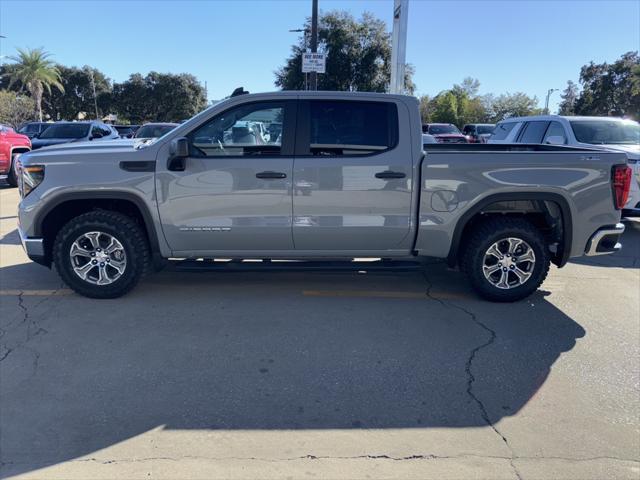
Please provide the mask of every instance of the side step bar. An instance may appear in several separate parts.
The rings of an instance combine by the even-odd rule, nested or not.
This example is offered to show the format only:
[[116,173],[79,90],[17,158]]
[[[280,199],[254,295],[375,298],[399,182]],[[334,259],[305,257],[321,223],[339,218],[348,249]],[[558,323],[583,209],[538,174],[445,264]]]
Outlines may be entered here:
[[188,259],[171,262],[178,271],[205,272],[215,271],[226,272],[258,272],[262,271],[275,272],[307,271],[318,272],[353,272],[364,271],[369,272],[396,271],[417,271],[424,268],[424,263],[416,261],[404,260],[345,261],[314,261],[258,260],[198,260]]

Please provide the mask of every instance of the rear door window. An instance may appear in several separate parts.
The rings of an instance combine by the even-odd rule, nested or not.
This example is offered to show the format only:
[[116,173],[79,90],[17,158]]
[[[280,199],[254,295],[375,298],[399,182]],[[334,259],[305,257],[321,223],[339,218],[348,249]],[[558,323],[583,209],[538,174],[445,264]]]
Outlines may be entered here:
[[504,122],[506,123],[501,123],[496,126],[491,136],[491,140],[505,140],[509,134],[517,124],[517,122]]
[[550,122],[546,121],[531,121],[526,123],[520,136],[517,142],[519,143],[536,144],[540,144]]
[[398,137],[398,123],[397,110],[395,104],[390,102],[336,101],[312,100],[309,104],[310,125],[308,154],[319,156],[363,155],[379,153],[393,148],[397,145]]

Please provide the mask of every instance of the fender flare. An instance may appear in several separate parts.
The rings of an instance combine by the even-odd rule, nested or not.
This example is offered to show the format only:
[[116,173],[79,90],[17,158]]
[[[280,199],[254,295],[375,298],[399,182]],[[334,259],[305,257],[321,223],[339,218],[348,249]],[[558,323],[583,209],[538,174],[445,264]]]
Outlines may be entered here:
[[457,262],[458,254],[462,238],[462,233],[472,218],[479,213],[489,205],[497,202],[525,200],[542,201],[547,201],[556,203],[559,207],[562,215],[563,235],[562,242],[563,248],[562,253],[557,264],[558,268],[564,266],[570,258],[573,235],[573,226],[572,213],[568,202],[565,197],[560,194],[551,192],[512,192],[510,193],[499,193],[490,195],[482,199],[467,210],[460,218],[455,228],[447,258],[447,263],[454,266]]
[[139,196],[133,193],[124,191],[83,191],[81,192],[71,192],[59,194],[50,200],[46,200],[45,203],[35,216],[34,221],[34,235],[38,237],[43,236],[42,228],[44,221],[51,212],[61,204],[68,201],[87,200],[123,200],[132,202],[139,210],[143,219],[145,230],[149,239],[152,254],[158,255],[160,251],[159,243],[156,229],[154,219],[145,201]]

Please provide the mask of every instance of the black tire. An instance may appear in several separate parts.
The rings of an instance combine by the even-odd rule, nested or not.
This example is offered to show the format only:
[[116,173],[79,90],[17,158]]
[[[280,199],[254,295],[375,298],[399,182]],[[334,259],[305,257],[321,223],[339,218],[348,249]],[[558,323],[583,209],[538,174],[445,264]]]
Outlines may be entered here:
[[[144,231],[132,218],[117,212],[102,210],[96,210],[81,215],[71,220],[61,228],[56,237],[53,247],[53,261],[56,269],[64,282],[77,293],[86,297],[102,299],[117,298],[129,292],[149,269],[150,263],[150,255],[148,243]],[[85,233],[94,231],[101,232],[117,239],[123,247],[126,257],[126,266],[120,277],[107,285],[98,285],[82,279],[74,270],[70,253],[71,248],[74,242]]]
[[18,183],[17,182],[17,177],[15,169],[15,155],[12,155],[11,167],[8,173],[7,180],[6,180],[8,184],[12,187],[17,187]]
[[[498,302],[514,302],[527,297],[538,289],[547,276],[550,265],[550,255],[543,235],[538,228],[526,220],[517,218],[502,217],[489,219],[476,227],[468,240],[463,256],[462,268],[469,278],[472,285],[479,295],[488,300]],[[521,284],[508,288],[500,288],[486,278],[483,268],[485,264],[485,257],[490,247],[501,240],[508,238],[515,238],[526,242],[535,255],[535,262],[523,264],[529,269],[530,277]],[[518,279],[511,273],[507,273],[508,277],[517,285]],[[501,267],[496,274],[501,275]],[[496,260],[497,264],[502,260]]]

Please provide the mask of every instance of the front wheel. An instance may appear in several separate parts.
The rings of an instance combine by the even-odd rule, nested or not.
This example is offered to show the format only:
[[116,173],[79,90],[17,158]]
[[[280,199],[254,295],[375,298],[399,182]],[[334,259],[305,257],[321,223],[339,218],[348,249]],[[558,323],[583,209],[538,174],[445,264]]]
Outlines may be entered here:
[[472,233],[464,254],[463,267],[473,286],[480,295],[488,300],[500,302],[513,302],[527,297],[539,287],[547,276],[550,265],[550,257],[543,234],[536,227],[526,220],[506,217],[490,219],[479,225]]
[[12,157],[11,166],[6,180],[8,184],[12,187],[17,187],[18,182],[17,181],[17,175],[15,167],[16,165],[16,155],[15,153]]
[[53,260],[56,268],[63,281],[79,294],[93,298],[117,298],[129,292],[137,283],[149,266],[149,250],[145,234],[139,225],[128,216],[115,212],[96,210],[76,217],[63,226],[56,237],[53,248]]

